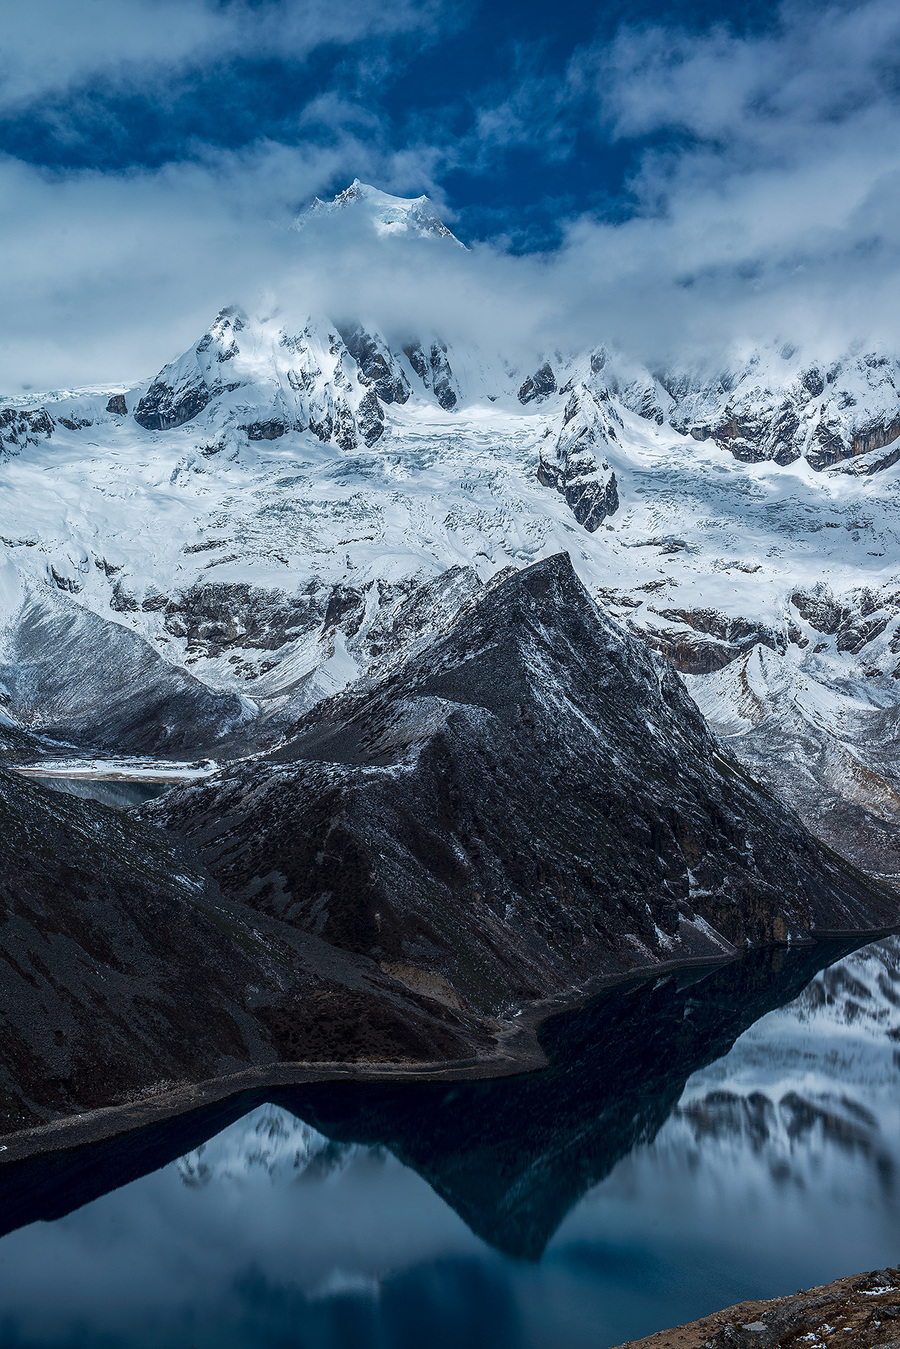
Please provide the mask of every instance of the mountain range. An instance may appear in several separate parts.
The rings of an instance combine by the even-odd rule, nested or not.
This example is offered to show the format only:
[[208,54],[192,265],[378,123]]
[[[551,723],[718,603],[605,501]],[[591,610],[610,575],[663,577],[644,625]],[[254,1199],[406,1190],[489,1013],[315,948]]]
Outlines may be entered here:
[[[52,796],[17,773],[3,774],[8,1040],[1,1091],[9,1126],[124,1100],[156,1084],[295,1059],[419,1062],[490,1055],[497,1022],[525,1002],[671,960],[726,958],[751,945],[887,930],[898,923],[900,771],[895,750],[900,643],[896,508],[900,479],[900,363],[890,352],[855,350],[825,363],[783,342],[723,357],[719,369],[648,368],[602,342],[584,351],[536,351],[527,363],[433,330],[390,332],[367,319],[227,305],[189,350],[136,387],[62,391],[0,407],[0,753],[10,766],[45,775],[130,756],[130,770],[194,778],[136,815]],[[405,201],[356,182],[331,203],[316,202],[294,225],[322,237],[348,220],[382,246],[414,249],[423,267],[447,249],[466,267],[469,255],[425,197]],[[197,1028],[179,1025],[166,953],[197,916],[208,935]],[[94,988],[90,952],[116,970],[116,995]],[[128,1019],[137,977],[153,1015],[139,1031]],[[66,1008],[53,1043],[37,1009],[44,997]]]

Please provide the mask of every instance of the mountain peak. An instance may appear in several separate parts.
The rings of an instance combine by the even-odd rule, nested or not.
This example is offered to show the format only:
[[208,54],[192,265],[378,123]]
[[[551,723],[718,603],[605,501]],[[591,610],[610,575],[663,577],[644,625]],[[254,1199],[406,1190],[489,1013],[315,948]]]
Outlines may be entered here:
[[400,235],[424,237],[431,236],[449,240],[461,247],[465,247],[442,222],[433,203],[425,194],[415,198],[403,198],[389,194],[356,178],[348,187],[337,193],[331,201],[324,201],[316,197],[311,205],[294,223],[299,230],[310,218],[327,215],[350,208],[363,212],[368,216],[375,231],[381,236]]

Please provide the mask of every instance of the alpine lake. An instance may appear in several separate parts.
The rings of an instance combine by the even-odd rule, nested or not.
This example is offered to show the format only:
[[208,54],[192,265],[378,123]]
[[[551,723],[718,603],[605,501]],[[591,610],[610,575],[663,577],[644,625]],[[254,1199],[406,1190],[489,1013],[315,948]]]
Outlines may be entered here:
[[0,1167],[0,1345],[26,1349],[247,1349],[602,1349],[749,1298],[774,1296],[900,1260],[900,937],[858,949],[824,944],[753,953],[728,965],[632,982],[544,1023],[540,1034],[551,1064],[544,1071],[493,1082],[318,1085],[251,1093],[107,1142]]

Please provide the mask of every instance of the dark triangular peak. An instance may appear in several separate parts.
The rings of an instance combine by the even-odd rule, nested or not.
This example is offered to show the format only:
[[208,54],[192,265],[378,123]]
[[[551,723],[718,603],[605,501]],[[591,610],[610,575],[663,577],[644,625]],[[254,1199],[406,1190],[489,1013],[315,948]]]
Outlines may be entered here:
[[370,957],[402,983],[488,1012],[570,988],[597,974],[620,973],[674,958],[723,956],[744,945],[802,940],[829,931],[883,931],[898,922],[897,899],[822,847],[781,802],[750,779],[713,737],[674,671],[600,612],[563,554],[500,578],[457,615],[444,634],[374,686],[332,700],[309,714],[277,754],[170,797],[151,809],[192,840],[226,892],[341,947]]

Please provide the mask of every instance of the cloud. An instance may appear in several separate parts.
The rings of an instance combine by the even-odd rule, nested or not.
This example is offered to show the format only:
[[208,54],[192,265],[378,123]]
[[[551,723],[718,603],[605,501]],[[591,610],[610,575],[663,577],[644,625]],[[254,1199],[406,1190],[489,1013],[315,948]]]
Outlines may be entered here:
[[787,5],[769,32],[741,38],[721,26],[699,36],[657,27],[622,31],[611,45],[582,51],[573,59],[568,78],[570,97],[616,141],[651,137],[629,185],[634,201],[632,218],[614,227],[584,219],[571,229],[561,260],[562,270],[606,275],[604,301],[614,330],[645,351],[756,340],[781,333],[824,347],[877,337],[900,346],[897,305],[900,276],[900,232],[896,210],[900,177],[900,80],[900,11],[888,0],[865,0],[861,3],[829,6]]
[[435,30],[444,7],[436,0],[315,0],[179,0],[28,0],[30,4],[11,8],[5,17],[0,72],[0,109],[9,113],[50,95],[57,96],[89,83],[131,88],[156,85],[186,68],[241,57],[301,60],[326,43],[348,46],[372,37]]
[[[613,41],[574,52],[564,79],[551,89],[535,62],[520,61],[518,87],[470,104],[476,145],[438,117],[413,117],[414,134],[401,137],[379,106],[343,80],[297,107],[298,144],[263,139],[228,153],[195,145],[190,160],[151,170],[49,174],[12,159],[0,161],[0,216],[5,262],[0,284],[4,328],[0,346],[5,388],[132,380],[151,374],[196,339],[222,304],[267,304],[373,321],[397,333],[426,329],[508,351],[523,362],[544,351],[611,343],[655,364],[679,353],[718,361],[732,345],[787,339],[829,356],[855,342],[882,341],[900,351],[900,139],[897,133],[900,14],[892,0],[864,0],[826,8],[789,5],[766,32],[740,36],[721,26],[693,35],[661,26],[622,30]],[[588,128],[597,154],[631,144],[634,168],[614,220],[583,213],[563,223],[563,243],[551,254],[511,257],[501,238],[468,252],[375,239],[346,218],[298,235],[283,228],[292,211],[356,176],[403,195],[426,190],[441,203],[443,175],[472,161],[484,172],[510,150],[533,153],[534,194],[541,195],[542,154],[559,163],[583,155]],[[243,4],[212,8],[189,0],[178,6],[202,35],[173,41],[169,61],[199,41],[232,42],[249,13]],[[308,42],[343,11],[335,4],[301,9],[321,23],[295,39]],[[423,22],[435,12],[410,3],[396,21]],[[118,0],[159,17],[167,0]],[[352,23],[382,22],[362,5]],[[255,6],[272,20],[291,6]],[[302,141],[305,125],[329,131]]]

